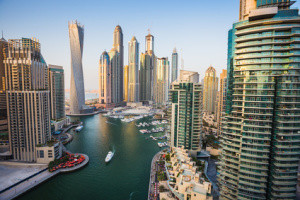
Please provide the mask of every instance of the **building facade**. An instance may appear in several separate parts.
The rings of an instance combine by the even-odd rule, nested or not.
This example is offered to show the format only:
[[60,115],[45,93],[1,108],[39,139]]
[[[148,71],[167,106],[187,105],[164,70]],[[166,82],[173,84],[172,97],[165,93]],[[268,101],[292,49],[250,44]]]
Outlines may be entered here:
[[8,55],[7,49],[8,44],[6,40],[2,37],[0,40],[0,133],[3,134],[8,134],[7,114],[6,92],[5,81],[5,70],[3,61],[6,59],[6,55]]
[[185,81],[176,81],[172,83],[171,88],[169,94],[169,100],[171,104],[169,108],[171,139],[171,147],[182,147],[192,152],[197,152],[201,151],[202,141],[202,88],[201,84]]
[[177,81],[178,75],[178,54],[176,50],[176,48],[174,48],[172,55],[172,76],[171,83],[175,81],[176,79]]
[[50,94],[50,104],[51,106],[50,111],[50,115],[52,120],[59,120],[65,118],[65,98],[64,77],[64,71],[62,66],[50,65],[48,65],[48,78]]
[[43,145],[51,139],[50,120],[50,94],[48,82],[48,69],[42,55],[39,41],[35,39],[31,39],[23,38],[24,39],[9,40],[7,54],[5,55],[6,59],[4,60],[5,72],[7,107],[8,111],[9,137],[10,150],[15,160],[31,162],[35,162],[37,157],[36,149],[37,145]]
[[[120,61],[119,56],[120,55],[116,49],[112,48],[108,54],[109,54],[109,59],[111,70],[111,103],[113,103],[116,105],[120,105],[123,99],[123,92],[121,93],[120,91],[122,87],[120,86],[123,85],[123,84],[121,76],[123,77],[123,73],[121,73],[119,62]],[[121,95],[122,93],[122,97]]]
[[105,50],[100,57],[99,66],[99,103],[102,104],[108,104],[112,103],[112,81],[113,81],[111,77],[112,77],[112,72],[111,70],[110,59],[108,54]]
[[151,65],[151,56],[147,53],[141,53],[140,58],[140,75],[139,79],[140,83],[140,101],[144,102],[148,101],[152,101],[152,92],[150,91],[153,91],[152,85],[152,81],[151,79],[152,77],[151,72],[152,74]]
[[130,102],[139,102],[139,56],[139,44],[136,38],[134,36],[128,44],[128,90],[128,97],[127,101]]
[[118,92],[118,94],[115,94],[116,98],[115,99],[115,103],[120,104],[122,103],[123,97],[123,76],[124,58],[124,54],[123,37],[123,33],[121,28],[118,24],[115,28],[113,35],[113,49],[115,49],[118,53],[118,69],[114,70],[120,74],[116,75],[119,79],[117,82],[116,87],[117,87],[117,91],[113,90],[113,92]]
[[218,132],[218,136],[221,132],[221,125],[222,119],[225,115],[226,111],[227,91],[227,70],[225,70],[223,69],[221,74],[220,75],[220,83],[219,98],[217,102],[217,109],[215,113],[216,115],[217,126]]
[[183,81],[195,83],[199,83],[199,73],[191,71],[184,70],[180,70],[180,72],[179,81]]
[[164,105],[165,105],[168,100],[169,82],[169,63],[168,58],[157,58],[157,62],[154,71],[154,101],[156,105],[156,106],[160,107]]
[[129,74],[129,67],[130,66],[126,65],[124,67],[123,73],[124,71],[124,78],[123,76],[124,82],[124,92],[123,96],[124,94],[124,100],[122,101],[127,102],[128,100],[128,82],[129,76],[128,78]]
[[82,63],[83,48],[84,36],[84,26],[79,24],[76,20],[73,24],[73,22],[69,23],[69,37],[70,41],[71,59],[71,72],[70,95],[70,113],[73,114],[81,114],[85,107],[85,96],[84,81]]
[[203,110],[205,111],[212,112],[210,113],[214,112],[215,106],[216,97],[218,89],[218,82],[219,80],[217,76],[216,71],[211,65],[206,71],[204,79],[203,101]]
[[154,50],[154,36],[149,33],[148,34],[145,38],[145,55],[146,53],[149,57],[149,62],[145,62],[145,64],[149,64],[149,66],[146,66],[147,69],[150,68],[150,84],[151,84],[149,92],[151,96],[152,97],[148,100],[153,101],[154,99],[154,89],[155,85],[154,80],[155,77],[154,73],[155,73],[154,71],[156,67],[157,61]]
[[256,9],[250,12],[248,19],[233,24],[228,43],[231,47],[228,50],[230,54],[227,68],[228,90],[232,104],[228,107],[228,115],[222,127],[222,155],[219,170],[219,178],[221,199],[295,199],[296,195],[297,177],[300,149],[300,129],[299,125],[300,107],[300,87],[299,83],[300,65],[300,17],[297,9],[287,9],[293,2],[271,3],[275,1],[259,1],[265,4],[257,4]]

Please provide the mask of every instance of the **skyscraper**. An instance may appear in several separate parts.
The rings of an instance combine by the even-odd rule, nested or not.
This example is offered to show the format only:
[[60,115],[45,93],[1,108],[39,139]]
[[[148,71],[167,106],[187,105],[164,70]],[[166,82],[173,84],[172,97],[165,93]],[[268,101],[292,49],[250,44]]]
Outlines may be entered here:
[[171,106],[169,108],[171,139],[171,146],[176,147],[184,147],[184,149],[188,149],[195,156],[197,152],[201,150],[202,137],[201,132],[202,134],[202,87],[200,83],[193,83],[186,79],[181,80],[173,81],[169,94],[169,101],[171,102]]
[[64,72],[63,67],[54,65],[48,65],[48,72],[50,96],[50,113],[51,119],[56,120],[60,120],[64,118],[65,118],[65,98],[64,77]]
[[140,101],[144,101],[142,102],[148,101],[152,101],[152,95],[151,91],[153,90],[152,86],[151,77],[151,59],[152,59],[150,55],[146,53],[141,53],[140,58],[140,80],[139,78],[140,84]]
[[300,57],[298,40],[300,40],[300,17],[297,9],[288,9],[294,1],[257,1],[256,8],[249,13],[248,19],[235,23],[229,34],[228,43],[229,59],[227,68],[228,96],[233,103],[228,106],[226,121],[222,127],[222,153],[219,178],[221,199],[295,199],[296,193],[298,164],[300,152],[300,129],[299,125],[300,107],[299,63]]
[[8,131],[7,122],[7,110],[6,97],[5,78],[5,70],[3,62],[6,58],[7,53],[6,51],[8,50],[7,46],[8,44],[6,40],[2,37],[0,40],[0,133],[5,133],[6,135]]
[[69,37],[70,41],[71,57],[71,72],[70,95],[70,113],[73,114],[78,114],[82,113],[85,108],[85,96],[84,81],[82,65],[83,46],[84,34],[84,26],[79,24],[76,20],[73,24],[73,22],[69,23]]
[[172,77],[171,82],[175,82],[173,81],[177,80],[178,74],[178,54],[176,50],[176,48],[174,48],[172,55]]
[[157,62],[156,66],[154,70],[154,101],[156,105],[156,106],[160,107],[164,105],[168,100],[169,80],[169,63],[168,58],[157,58]]
[[[156,66],[156,58],[154,50],[154,36],[150,34],[150,31],[147,36],[145,38],[145,55],[146,53],[149,57],[150,61],[150,67],[146,66],[146,68],[150,68],[150,82],[151,86],[149,91],[148,91],[151,95],[151,99],[148,99],[152,101],[154,98],[154,86],[155,88],[154,81],[154,70]],[[145,63],[148,64],[148,62]]]
[[128,67],[129,65],[128,72],[128,102],[139,102],[139,44],[135,37],[134,36],[128,44]]
[[227,70],[225,70],[223,69],[221,74],[220,75],[220,84],[219,99],[217,102],[218,104],[216,105],[217,109],[216,116],[217,125],[218,133],[219,135],[221,132],[221,123],[222,117],[226,116],[225,115],[226,107],[227,87]]
[[115,104],[116,105],[120,105],[123,99],[123,91],[122,93],[120,92],[121,88],[121,85],[123,85],[123,78],[121,78],[121,76],[123,77],[123,72],[121,75],[121,71],[119,63],[120,59],[119,58],[120,53],[119,55],[118,51],[114,48],[112,48],[108,54],[109,54],[110,63],[111,71],[111,102]]
[[10,151],[16,160],[32,162],[37,160],[37,153],[36,149],[37,145],[42,145],[49,141],[51,136],[50,127],[50,95],[48,83],[48,69],[41,53],[39,40],[23,38],[24,39],[9,40],[7,53],[4,62],[5,68],[7,103],[9,127],[9,135]]
[[118,99],[114,99],[118,102],[115,102],[119,104],[122,102],[123,98],[123,76],[124,58],[124,52],[123,39],[123,35],[121,27],[118,25],[117,25],[114,31],[113,38],[113,49],[115,49],[118,53],[118,68],[120,69],[116,70],[119,73],[118,78],[120,78],[120,80],[118,80],[117,89],[119,94],[116,94],[117,98]]
[[191,71],[184,70],[180,70],[180,73],[179,80],[182,81],[197,83],[199,83],[199,73]]
[[99,66],[99,103],[102,104],[110,104],[112,100],[112,96],[111,98],[112,93],[111,89],[112,83],[112,74],[111,70],[110,59],[108,54],[105,50],[100,57]]
[[127,102],[128,100],[128,83],[129,79],[128,81],[129,77],[129,67],[130,66],[126,65],[124,67],[123,73],[124,71],[124,92],[123,96],[124,94],[124,100],[122,101]]
[[206,71],[204,79],[204,83],[203,98],[203,110],[205,111],[214,112],[216,97],[218,89],[218,78],[216,75],[216,71],[211,65]]

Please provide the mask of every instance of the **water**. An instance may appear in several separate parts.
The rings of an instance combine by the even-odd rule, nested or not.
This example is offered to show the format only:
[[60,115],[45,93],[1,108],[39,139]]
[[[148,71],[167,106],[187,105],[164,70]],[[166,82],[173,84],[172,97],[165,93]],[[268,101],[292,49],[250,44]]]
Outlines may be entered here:
[[[85,100],[95,99],[99,98],[99,94],[97,93],[85,93]],[[65,92],[65,99],[69,99],[70,97],[70,93],[69,92]]]
[[[101,115],[94,115],[96,116],[82,117],[80,119],[84,124],[84,128],[78,133],[71,131],[74,136],[74,140],[66,146],[69,150],[75,153],[83,153],[88,155],[90,159],[89,165],[80,170],[72,173],[60,174],[27,193],[20,198],[25,200],[40,199],[46,200],[49,199],[81,199],[126,200],[147,200],[150,170],[150,166],[153,156],[162,149],[158,147],[157,142],[149,139],[147,141],[145,138],[151,136],[148,134],[143,135],[137,131],[140,129],[135,126],[135,122],[150,121],[150,119],[143,119],[129,123],[120,122],[120,119],[113,119],[105,117]],[[115,154],[110,163],[103,162],[109,150],[115,150]],[[160,136],[164,133],[154,133],[153,136]]]

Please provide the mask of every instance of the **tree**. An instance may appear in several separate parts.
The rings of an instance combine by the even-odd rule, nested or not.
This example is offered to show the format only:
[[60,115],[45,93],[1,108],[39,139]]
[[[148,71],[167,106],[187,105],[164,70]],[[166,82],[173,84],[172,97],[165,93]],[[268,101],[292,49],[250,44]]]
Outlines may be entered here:
[[166,189],[165,188],[164,185],[160,185],[159,187],[159,191],[162,192]]

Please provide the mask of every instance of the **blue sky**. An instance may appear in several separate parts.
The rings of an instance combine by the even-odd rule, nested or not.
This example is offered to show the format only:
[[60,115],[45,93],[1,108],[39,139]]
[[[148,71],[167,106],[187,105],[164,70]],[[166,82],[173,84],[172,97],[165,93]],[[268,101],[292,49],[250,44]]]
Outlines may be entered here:
[[[144,52],[145,46],[145,37],[150,29],[155,38],[155,54],[159,57],[169,57],[169,62],[175,43],[181,60],[181,49],[183,49],[183,54],[185,69],[199,72],[202,79],[206,69],[211,65],[216,68],[218,74],[226,68],[227,48],[227,33],[233,22],[238,22],[239,0],[180,0],[154,0],[150,1],[132,0],[84,0],[53,0],[49,1],[29,0],[0,0],[0,30],[3,30],[5,39],[18,39],[24,37],[37,37],[41,43],[43,56],[48,64],[61,65],[65,70],[65,88],[69,88],[70,82],[70,51],[68,29],[68,21],[76,20],[85,26],[83,61],[85,84],[85,89],[98,89],[98,67],[100,55],[105,49],[109,51],[112,47],[114,27],[119,24],[122,28],[124,36],[125,64],[127,64],[128,50],[128,42],[134,34],[140,44],[140,52]],[[293,7],[299,7],[298,1]]]

